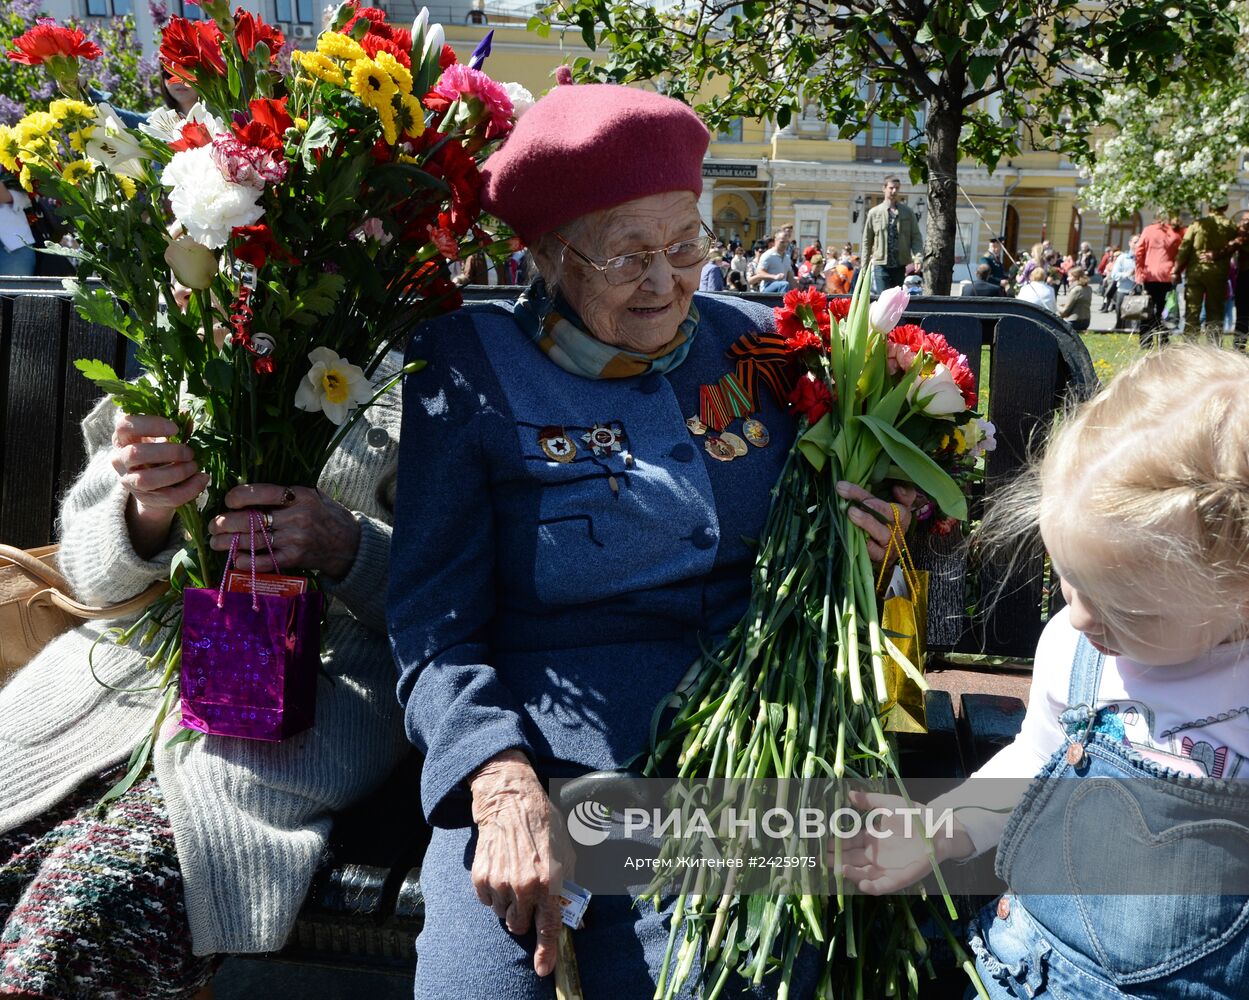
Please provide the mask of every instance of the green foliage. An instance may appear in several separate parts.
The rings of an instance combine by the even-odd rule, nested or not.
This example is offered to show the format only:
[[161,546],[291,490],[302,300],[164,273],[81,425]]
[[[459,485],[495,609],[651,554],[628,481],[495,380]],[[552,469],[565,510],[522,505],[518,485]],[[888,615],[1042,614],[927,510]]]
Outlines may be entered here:
[[955,176],[960,155],[990,167],[1030,145],[1088,158],[1092,130],[1101,120],[1102,94],[1110,87],[1128,83],[1154,95],[1178,77],[1211,79],[1224,69],[1233,51],[1237,25],[1229,13],[1233,0],[1111,0],[1095,5],[1076,0],[860,0],[834,5],[743,4],[729,16],[717,0],[698,0],[663,10],[632,0],[562,0],[544,9],[545,19],[588,36],[587,19],[593,24],[598,57],[573,64],[579,78],[607,82],[655,81],[665,93],[693,103],[713,132],[738,117],[774,120],[782,126],[811,101],[843,139],[862,133],[871,119],[909,126],[912,138],[896,146],[915,179],[929,179],[934,223],[942,239],[930,249],[929,286],[948,286],[953,264]]

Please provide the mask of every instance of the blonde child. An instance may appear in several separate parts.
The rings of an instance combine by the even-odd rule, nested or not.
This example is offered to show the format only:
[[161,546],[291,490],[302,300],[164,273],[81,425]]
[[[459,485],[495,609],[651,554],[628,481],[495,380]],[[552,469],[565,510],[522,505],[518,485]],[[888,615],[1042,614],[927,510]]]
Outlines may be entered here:
[[[938,859],[966,859],[998,845],[997,870],[1010,890],[973,920],[970,938],[981,978],[992,1000],[1211,1000],[1249,996],[1249,798],[1249,546],[1249,357],[1212,347],[1180,344],[1142,358],[1058,425],[1042,460],[985,520],[989,539],[1018,539],[1038,529],[1061,580],[1067,606],[1050,620],[1038,644],[1028,711],[1019,736],[959,788],[929,805],[954,808],[954,830],[932,842]],[[896,836],[857,839],[844,851],[844,871],[865,893],[898,892],[930,871],[924,842]],[[1013,813],[982,808],[1002,786],[1014,789]],[[859,796],[860,807],[889,806],[886,796]]]

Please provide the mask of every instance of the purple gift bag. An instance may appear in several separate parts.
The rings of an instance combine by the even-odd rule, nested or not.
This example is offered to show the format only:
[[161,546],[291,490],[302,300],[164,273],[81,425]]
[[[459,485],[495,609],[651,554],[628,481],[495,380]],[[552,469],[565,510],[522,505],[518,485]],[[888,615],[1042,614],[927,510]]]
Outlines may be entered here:
[[312,591],[292,596],[256,593],[255,556],[255,524],[259,521],[272,560],[272,550],[266,526],[254,512],[251,524],[252,592],[226,592],[226,579],[237,555],[238,535],[234,537],[220,588],[186,588],[183,593],[182,653],[180,687],[182,727],[205,733],[276,742],[313,726],[320,648],[321,592]]

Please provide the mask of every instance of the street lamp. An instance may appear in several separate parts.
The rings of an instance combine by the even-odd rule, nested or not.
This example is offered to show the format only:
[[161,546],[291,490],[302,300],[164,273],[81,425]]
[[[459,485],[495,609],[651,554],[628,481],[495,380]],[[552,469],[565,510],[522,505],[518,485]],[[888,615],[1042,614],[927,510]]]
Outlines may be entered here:
[[852,211],[852,224],[857,222],[864,204],[864,195],[860,194],[856,196],[854,203],[854,207]]

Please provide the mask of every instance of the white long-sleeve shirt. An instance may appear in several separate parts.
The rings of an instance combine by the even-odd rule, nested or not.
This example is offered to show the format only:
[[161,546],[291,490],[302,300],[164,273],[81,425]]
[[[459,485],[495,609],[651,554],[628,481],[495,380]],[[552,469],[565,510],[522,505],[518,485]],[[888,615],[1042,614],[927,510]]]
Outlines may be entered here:
[[6,251],[13,251],[34,243],[34,237],[24,211],[32,205],[28,196],[22,189],[7,188],[12,200],[8,203],[0,204],[0,243]]
[[[1124,743],[1139,754],[1176,771],[1213,778],[1249,778],[1249,643],[1235,642],[1222,645],[1187,663],[1167,666],[1147,666],[1123,657],[1105,656],[1095,708],[1108,708],[1118,716]],[[1058,717],[1066,710],[1073,662],[1079,634],[1071,625],[1066,607],[1048,623],[1038,643],[1028,708],[1019,734],[962,785],[930,804],[939,810],[953,806],[979,854],[998,844],[1010,812],[966,807],[969,803],[991,804],[1000,810],[1014,803],[991,800],[1011,790],[1020,790],[1066,742]],[[1018,779],[997,782],[980,779]]]

